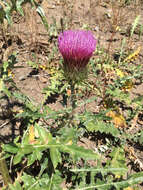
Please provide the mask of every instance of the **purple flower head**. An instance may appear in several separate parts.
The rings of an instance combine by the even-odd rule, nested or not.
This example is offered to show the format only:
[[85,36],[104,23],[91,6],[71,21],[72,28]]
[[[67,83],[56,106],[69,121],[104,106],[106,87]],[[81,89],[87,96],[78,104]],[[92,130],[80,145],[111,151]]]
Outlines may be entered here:
[[58,38],[58,44],[59,50],[63,57],[64,61],[64,66],[69,69],[68,70],[72,71],[74,70],[78,71],[85,68],[85,67],[88,63],[90,58],[95,50],[97,41],[94,38],[91,32],[90,31],[78,30],[67,30],[60,34]]

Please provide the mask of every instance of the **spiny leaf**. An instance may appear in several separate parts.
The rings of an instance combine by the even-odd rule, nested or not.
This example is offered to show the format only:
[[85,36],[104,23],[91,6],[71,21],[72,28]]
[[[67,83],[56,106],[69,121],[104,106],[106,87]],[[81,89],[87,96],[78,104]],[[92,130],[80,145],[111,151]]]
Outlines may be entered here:
[[24,154],[20,152],[18,152],[15,156],[13,160],[13,164],[15,165],[21,162],[22,158],[23,158]]
[[50,179],[48,185],[47,183],[47,187],[46,190],[62,190],[61,186],[62,180],[61,176],[60,178],[60,173],[57,169],[54,174],[53,173]]
[[9,189],[12,190],[23,190],[21,184],[17,181],[15,181],[14,184],[9,184]]
[[74,190],[91,190],[97,188],[97,189],[102,188],[106,189],[107,187],[108,189],[114,186],[115,187],[119,189],[122,188],[130,186],[136,184],[141,183],[143,180],[143,172],[140,172],[139,174],[140,176],[131,177],[124,181],[118,182],[112,182],[100,184],[98,185],[94,185],[86,187],[81,188],[77,188]]
[[94,120],[96,121],[90,121],[85,124],[86,127],[88,131],[92,131],[90,132],[96,131],[94,132],[100,131],[98,132],[109,134],[109,133],[112,134],[112,135],[117,137],[119,134],[119,133],[118,129],[113,126],[114,125],[107,123],[109,124],[106,124],[102,121]]
[[74,145],[62,145],[60,148],[60,149],[62,152],[66,152],[70,154],[73,158],[78,159],[78,158],[82,158],[86,160],[93,159],[91,160],[99,159],[99,155],[88,149],[86,149],[80,146]]
[[[127,169],[125,160],[125,156],[124,149],[119,147],[118,148],[114,148],[114,150],[110,153],[111,159],[109,162],[108,160],[107,167],[111,166],[110,167],[118,168],[122,168],[125,167],[123,168]],[[121,175],[120,176],[125,174],[125,171],[119,172],[118,171],[116,172],[117,171],[113,172],[117,175]]]
[[40,161],[42,157],[43,153],[40,151],[36,149],[34,149],[31,155],[30,153],[27,157],[28,157],[28,161],[27,166],[29,166],[33,164],[36,160],[39,160]]
[[38,175],[38,177],[39,179],[42,175],[44,171],[48,166],[48,158],[45,158],[44,162],[41,163],[41,167],[40,171]]
[[17,153],[19,148],[17,146],[8,144],[4,144],[3,147],[3,148],[5,152],[9,152],[14,154]]
[[53,138],[50,132],[46,129],[40,126],[36,123],[35,124],[35,134],[37,138],[39,138],[40,145],[41,144],[47,144],[52,142],[53,140]]
[[53,165],[54,169],[57,167],[58,163],[61,163],[61,154],[58,149],[53,147],[54,148],[50,148],[50,155]]
[[96,172],[94,173],[100,172],[105,173],[103,174],[110,172],[126,172],[127,170],[127,168],[115,168],[109,167],[111,168],[91,168],[89,169],[85,168],[77,169],[79,168],[70,170],[73,172]]

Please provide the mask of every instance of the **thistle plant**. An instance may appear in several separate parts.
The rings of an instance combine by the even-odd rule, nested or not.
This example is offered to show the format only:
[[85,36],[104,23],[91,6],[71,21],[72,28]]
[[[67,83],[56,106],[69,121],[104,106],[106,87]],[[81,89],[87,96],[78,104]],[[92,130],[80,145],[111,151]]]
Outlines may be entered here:
[[75,84],[85,78],[87,73],[87,65],[90,59],[93,54],[94,50],[95,50],[97,41],[96,40],[91,32],[92,31],[78,30],[67,30],[60,34],[58,38],[58,46],[59,50],[63,57],[63,68],[65,75],[65,76],[68,81],[70,85],[71,91],[71,96],[72,114],[75,107],[75,103],[76,99],[75,92]]

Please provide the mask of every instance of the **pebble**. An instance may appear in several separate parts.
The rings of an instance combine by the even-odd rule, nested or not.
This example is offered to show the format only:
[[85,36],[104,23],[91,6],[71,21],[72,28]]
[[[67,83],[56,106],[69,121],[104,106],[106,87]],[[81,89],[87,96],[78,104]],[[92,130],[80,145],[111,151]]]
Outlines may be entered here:
[[19,81],[22,81],[26,79],[28,77],[26,75],[22,75],[19,77]]
[[106,17],[110,19],[111,17],[112,11],[113,10],[109,9],[105,12],[105,15],[108,16]]
[[93,30],[98,32],[99,31],[99,27],[97,25],[96,28],[95,26]]

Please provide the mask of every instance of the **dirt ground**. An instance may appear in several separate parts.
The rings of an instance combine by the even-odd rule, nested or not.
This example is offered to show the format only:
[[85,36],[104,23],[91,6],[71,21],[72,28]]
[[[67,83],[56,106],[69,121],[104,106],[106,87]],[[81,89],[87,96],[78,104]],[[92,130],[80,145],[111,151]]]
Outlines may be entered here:
[[[114,6],[115,12],[113,13],[112,7],[108,0],[104,1],[100,0],[95,1],[93,0],[80,0],[77,2],[76,0],[70,1],[66,1],[59,0],[49,1],[43,0],[41,4],[40,4],[44,11],[47,18],[48,24],[57,32],[52,32],[49,34],[42,24],[41,19],[34,9],[32,9],[30,4],[24,5],[24,10],[25,16],[23,17],[17,13],[13,13],[13,22],[14,22],[12,27],[7,35],[7,39],[12,41],[9,47],[8,55],[13,52],[16,52],[18,56],[17,58],[18,62],[16,66],[21,66],[24,68],[18,68],[14,70],[14,80],[19,88],[27,95],[34,99],[38,104],[42,99],[41,89],[45,86],[48,81],[42,71],[39,75],[34,74],[30,75],[32,68],[27,65],[27,61],[33,60],[38,62],[43,65],[47,65],[49,60],[49,56],[51,52],[52,47],[50,42],[52,39],[54,43],[56,43],[57,37],[62,29],[61,22],[61,18],[65,24],[64,28],[69,29],[74,29],[85,28],[89,27],[92,31],[99,44],[106,49],[108,46],[112,33],[112,29],[114,18],[117,13],[119,11],[118,19],[118,24],[121,31],[116,33],[115,37],[112,42],[111,53],[121,45],[121,42],[124,37],[124,35],[128,35],[131,25],[135,19],[137,15],[141,15],[140,19],[140,23],[143,24],[143,19],[142,15],[143,5],[142,1],[137,2],[132,4],[132,2],[129,6],[121,7],[120,12],[117,2]],[[139,39],[137,32],[133,37],[130,49],[136,49],[142,44],[143,36]],[[143,91],[141,86],[138,88],[141,93]],[[2,48],[4,43],[1,38],[1,46]],[[140,57],[142,57],[143,50],[141,50]],[[56,56],[59,57],[60,56],[57,52]],[[32,55],[36,53],[36,58]],[[52,61],[49,63],[52,64]]]
[[[14,68],[14,80],[18,88],[25,94],[32,98],[36,104],[40,103],[43,98],[42,89],[49,84],[49,72],[41,69],[39,73],[34,73],[34,70],[26,63],[32,60],[42,65],[52,64],[57,66],[60,55],[57,51],[54,56],[58,59],[53,60],[49,58],[52,53],[53,44],[56,44],[58,35],[62,30],[62,28],[69,29],[90,28],[92,31],[99,44],[106,49],[108,49],[110,40],[113,33],[113,27],[115,20],[115,16],[118,20],[118,25],[120,29],[112,40],[112,45],[110,48],[110,53],[115,52],[115,49],[119,48],[124,37],[128,38],[129,33],[133,22],[138,15],[141,15],[140,20],[140,24],[143,24],[143,1],[134,1],[128,5],[119,8],[115,0],[114,8],[108,0],[72,0],[74,1],[55,0],[51,1],[43,0],[40,4],[44,11],[49,25],[51,29],[50,32],[45,29],[37,12],[31,8],[31,5],[27,3],[23,7],[25,15],[24,17],[15,12],[13,14],[13,26],[9,30],[7,34],[7,39],[12,42],[9,44],[7,57],[12,51],[17,53],[17,66],[22,68]],[[21,134],[22,124],[17,120],[13,119],[13,116],[10,111],[7,100],[3,100],[0,104],[1,105],[0,128],[0,139],[4,142],[10,142],[16,135]],[[138,31],[136,31],[131,41],[131,45],[130,49],[135,50],[140,46],[142,47],[143,39],[143,35],[139,38]],[[60,103],[60,98],[56,102],[48,104],[55,110],[62,109],[62,105]],[[133,87],[132,94],[137,93],[143,94],[143,85]],[[93,103],[87,105],[89,109],[95,111],[97,104]],[[141,49],[138,62],[142,64],[143,49]],[[135,151],[140,157],[143,165],[142,158],[143,154],[142,150]],[[4,43],[0,35],[0,46],[3,50]],[[86,146],[92,145],[92,142],[85,142]],[[10,107],[15,107],[12,103]]]

